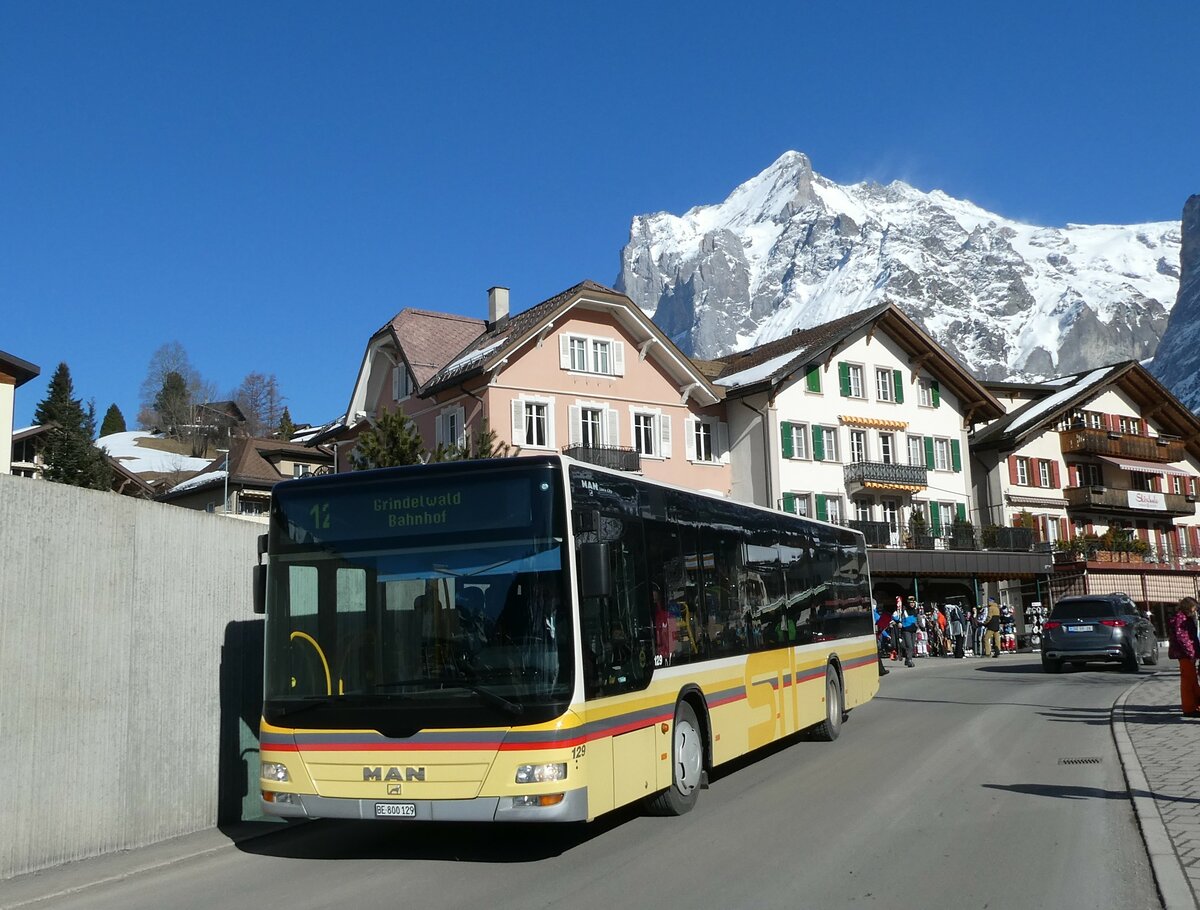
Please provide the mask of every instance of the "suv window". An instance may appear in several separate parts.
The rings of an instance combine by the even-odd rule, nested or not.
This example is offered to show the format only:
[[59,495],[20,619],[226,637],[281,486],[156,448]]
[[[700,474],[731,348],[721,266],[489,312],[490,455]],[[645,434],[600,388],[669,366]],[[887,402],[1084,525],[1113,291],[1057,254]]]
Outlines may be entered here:
[[1120,612],[1113,601],[1097,599],[1087,599],[1083,600],[1062,601],[1054,606],[1050,619],[1079,619],[1117,616]]

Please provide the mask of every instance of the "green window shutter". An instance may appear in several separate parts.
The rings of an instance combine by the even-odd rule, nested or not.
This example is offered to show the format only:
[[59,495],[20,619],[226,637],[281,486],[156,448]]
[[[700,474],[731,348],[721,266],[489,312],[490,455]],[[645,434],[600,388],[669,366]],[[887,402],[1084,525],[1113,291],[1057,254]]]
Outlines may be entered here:
[[820,494],[816,494],[815,498],[816,504],[816,516],[818,520],[827,521],[828,519],[827,499],[825,495]]
[[951,439],[951,451],[952,467],[955,472],[961,472],[962,467],[960,442],[956,439]]
[[966,505],[963,503],[957,503],[956,506],[957,521],[961,523],[966,521]]
[[930,383],[932,403],[934,408],[940,407],[940,390],[939,383],[935,380],[931,380]]
[[794,443],[792,427],[791,423],[785,421],[781,423],[781,432],[782,454],[784,458],[792,458],[794,454]]
[[789,513],[796,514],[796,497],[794,493],[785,492],[782,496],[783,506],[783,511]]
[[940,508],[938,503],[932,502],[929,504],[930,518],[931,520],[930,525],[933,537],[938,537],[942,535]]
[[851,392],[850,387],[849,368],[849,364],[842,362],[838,363],[840,392],[842,397],[849,397]]
[[812,451],[812,457],[814,461],[824,461],[823,433],[821,427],[814,425],[812,428],[812,438],[813,442]]
[[810,365],[806,370],[806,376],[807,388],[808,392],[821,393],[821,386],[819,366],[815,365]]
[[934,442],[932,437],[924,437],[925,459],[927,468],[931,470],[935,468],[934,447]]
[[903,375],[901,370],[893,370],[894,399],[896,403],[903,403],[904,399],[903,390]]

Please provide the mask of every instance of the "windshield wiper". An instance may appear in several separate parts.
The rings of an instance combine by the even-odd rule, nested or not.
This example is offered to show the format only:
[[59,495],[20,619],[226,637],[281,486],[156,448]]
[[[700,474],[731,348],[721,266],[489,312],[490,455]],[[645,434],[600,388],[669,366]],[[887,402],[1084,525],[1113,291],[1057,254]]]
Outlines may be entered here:
[[308,696],[303,699],[302,703],[277,708],[277,712],[279,716],[289,716],[305,712],[320,707],[326,707],[333,703],[333,699],[325,696]]
[[500,695],[493,690],[477,684],[465,682],[458,682],[452,687],[464,689],[480,696],[486,701],[495,706],[503,709],[515,717],[524,714],[524,706],[508,699]]

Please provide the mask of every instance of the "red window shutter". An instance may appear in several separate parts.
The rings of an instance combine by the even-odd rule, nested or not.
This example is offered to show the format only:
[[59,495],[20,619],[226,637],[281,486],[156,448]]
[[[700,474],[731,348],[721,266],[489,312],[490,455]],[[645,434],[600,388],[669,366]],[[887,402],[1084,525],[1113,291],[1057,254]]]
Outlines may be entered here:
[[1191,545],[1190,550],[1192,554],[1200,554],[1200,527],[1196,526],[1189,527],[1189,532],[1191,540]]
[[1090,535],[1088,536],[1094,535],[1094,524],[1091,522],[1087,522],[1085,526],[1085,534]]
[[1051,482],[1052,488],[1057,489],[1061,488],[1059,470],[1059,464],[1057,460],[1053,460],[1050,464]]
[[1067,540],[1069,533],[1068,523],[1066,518],[1058,518],[1059,532],[1059,540]]
[[1034,458],[1030,458],[1028,470],[1029,472],[1029,485],[1035,487],[1040,486],[1040,467],[1041,459]]
[[1020,513],[1014,512],[1012,515],[1012,526],[1016,527],[1020,526],[1020,522],[1021,518]]
[[1080,486],[1079,469],[1078,465],[1069,465],[1068,470],[1071,486],[1076,487]]
[[1008,457],[1009,480],[1011,484],[1016,485],[1018,484],[1017,464],[1017,460],[1015,455]]

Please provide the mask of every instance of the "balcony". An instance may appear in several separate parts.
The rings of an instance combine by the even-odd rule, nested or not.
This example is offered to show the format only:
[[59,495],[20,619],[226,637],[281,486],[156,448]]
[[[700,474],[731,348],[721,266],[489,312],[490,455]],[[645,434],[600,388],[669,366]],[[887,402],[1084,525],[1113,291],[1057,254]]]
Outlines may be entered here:
[[1116,432],[1093,428],[1080,427],[1060,432],[1061,451],[1066,454],[1120,457],[1160,463],[1168,463],[1182,460],[1186,456],[1183,440],[1169,437],[1150,437]]
[[873,462],[856,462],[844,465],[844,479],[847,489],[854,487],[913,492],[928,487],[927,477],[928,473],[926,466],[919,465]]
[[563,454],[574,459],[610,469],[631,472],[640,472],[640,457],[637,451],[629,447],[605,446],[568,446],[563,449]]
[[1067,487],[1062,492],[1067,501],[1068,510],[1076,510],[1133,514],[1145,517],[1150,515],[1169,516],[1194,515],[1196,510],[1195,502],[1183,494],[1163,493],[1151,493],[1101,486]]
[[851,520],[847,522],[849,527],[864,534],[866,545],[870,547],[887,547],[898,541],[899,537],[898,532],[893,530],[889,522],[881,521]]

